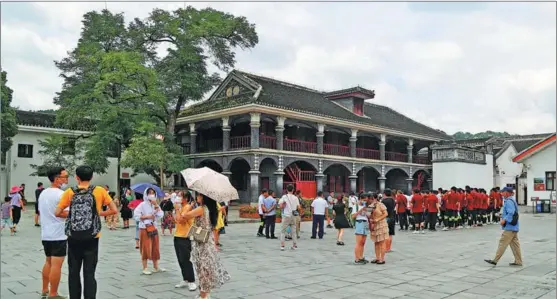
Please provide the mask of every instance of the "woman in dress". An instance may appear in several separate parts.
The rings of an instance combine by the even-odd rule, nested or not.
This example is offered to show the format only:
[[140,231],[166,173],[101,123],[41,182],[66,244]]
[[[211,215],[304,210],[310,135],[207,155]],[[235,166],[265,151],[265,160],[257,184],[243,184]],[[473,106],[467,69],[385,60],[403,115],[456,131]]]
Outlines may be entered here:
[[[145,192],[143,198],[143,202],[136,207],[134,211],[134,219],[139,222],[139,234],[140,252],[143,269],[141,274],[148,275],[159,272],[164,272],[165,270],[159,267],[160,254],[159,241],[159,237],[156,231],[157,221],[161,219],[163,215],[163,213],[157,203],[157,199],[155,190],[148,188]],[[147,263],[148,259],[152,261],[154,269],[151,271],[147,269]],[[149,234],[148,231],[154,229],[154,233]]]
[[[108,219],[107,224],[108,228],[111,230],[115,230],[119,223],[119,219],[118,214],[117,212],[116,214],[108,216],[107,219]],[[115,192],[110,191],[112,192],[109,192],[109,195],[113,200],[117,208],[120,208],[120,202],[115,193]]]
[[[192,251],[191,255],[196,269],[200,293],[197,298],[204,299],[209,299],[211,290],[219,287],[229,280],[230,276],[223,266],[220,260],[213,235],[212,233],[208,241],[204,243],[196,241],[192,241]],[[194,218],[194,225],[210,232],[216,227],[218,219],[218,213],[217,202],[202,194],[198,193],[196,199],[198,206],[193,210],[183,214],[182,216],[187,219]]]
[[123,228],[125,229],[129,229],[129,219],[133,217],[133,213],[131,209],[128,205],[133,199],[133,194],[131,190],[132,189],[126,188],[125,194],[122,198],[121,203],[121,216],[123,220]]
[[25,211],[25,207],[23,199],[21,192],[22,188],[17,186],[13,186],[10,191],[8,196],[10,197],[10,203],[12,207],[13,221],[13,231],[17,233],[17,225],[18,225],[21,218],[21,213]]
[[170,199],[170,194],[166,193],[164,198],[162,202],[161,200],[160,206],[164,214],[161,225],[162,233],[163,236],[165,236],[165,229],[168,229],[171,236],[173,230],[175,226],[175,220],[173,215],[174,209],[174,205]]
[[388,215],[385,205],[378,200],[379,195],[375,193],[371,197],[369,202],[369,206],[371,209],[371,213],[369,217],[370,229],[370,238],[374,243],[376,259],[372,260],[371,263],[380,264],[385,264],[385,243],[389,238],[389,234],[388,225],[386,219]]
[[335,205],[333,205],[334,225],[337,230],[337,240],[336,244],[341,246],[345,244],[342,240],[344,229],[350,227],[350,225],[347,218],[345,213],[346,211],[346,206],[343,200],[342,199],[337,201]]

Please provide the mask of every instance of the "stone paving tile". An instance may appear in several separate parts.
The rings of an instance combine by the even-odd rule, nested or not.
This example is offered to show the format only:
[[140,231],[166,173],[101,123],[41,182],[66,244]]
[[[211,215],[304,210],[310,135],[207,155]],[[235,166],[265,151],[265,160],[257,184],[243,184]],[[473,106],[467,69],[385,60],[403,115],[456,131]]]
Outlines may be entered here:
[[[521,216],[521,239],[524,267],[508,267],[512,259],[510,248],[496,268],[485,264],[482,259],[493,257],[501,230],[495,225],[475,229],[417,235],[397,231],[393,246],[394,251],[387,254],[387,265],[353,265],[353,230],[346,230],[344,247],[334,245],[335,230],[328,229],[324,240],[309,240],[310,223],[303,223],[299,250],[279,252],[279,241],[255,237],[257,224],[231,224],[221,239],[223,245],[221,256],[224,264],[233,279],[212,294],[212,299],[221,299],[346,298],[400,298],[409,299],[462,298],[492,299],[537,298],[556,298],[555,264],[555,215],[534,216],[526,214]],[[97,269],[98,299],[156,299],[194,298],[197,293],[173,288],[180,278],[171,236],[161,237],[161,264],[168,272],[142,277],[138,251],[134,249],[134,229],[103,232],[100,243],[99,263]],[[39,229],[32,226],[32,215],[25,213],[18,235],[14,237],[4,234],[0,239],[0,297],[14,299],[36,299],[41,286],[41,271],[44,260]],[[61,293],[67,293],[67,263],[62,269]],[[373,256],[372,245],[369,241],[365,256]]]

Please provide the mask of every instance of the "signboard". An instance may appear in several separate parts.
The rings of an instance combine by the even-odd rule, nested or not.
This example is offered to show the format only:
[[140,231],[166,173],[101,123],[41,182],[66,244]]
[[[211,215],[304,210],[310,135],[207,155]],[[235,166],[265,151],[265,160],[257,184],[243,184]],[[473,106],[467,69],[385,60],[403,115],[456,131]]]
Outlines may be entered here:
[[545,191],[545,189],[544,178],[534,178],[534,191]]
[[121,174],[121,178],[125,178],[126,179],[130,177],[129,173],[127,172],[122,172]]

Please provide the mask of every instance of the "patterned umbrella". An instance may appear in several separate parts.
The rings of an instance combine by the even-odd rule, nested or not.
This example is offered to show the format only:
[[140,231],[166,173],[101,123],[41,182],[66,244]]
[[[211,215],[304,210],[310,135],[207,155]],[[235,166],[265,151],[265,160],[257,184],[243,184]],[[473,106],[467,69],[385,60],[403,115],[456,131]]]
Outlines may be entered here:
[[189,168],[182,171],[181,173],[185,180],[187,186],[190,189],[205,195],[218,202],[228,202],[234,199],[240,199],[237,191],[231,184],[227,177],[207,167],[202,168]]

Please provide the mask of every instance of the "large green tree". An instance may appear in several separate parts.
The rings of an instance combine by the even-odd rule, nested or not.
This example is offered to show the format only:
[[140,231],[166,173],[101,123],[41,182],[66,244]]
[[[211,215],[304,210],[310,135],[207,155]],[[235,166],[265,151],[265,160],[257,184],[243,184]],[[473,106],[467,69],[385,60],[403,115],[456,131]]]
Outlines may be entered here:
[[17,134],[16,114],[15,110],[11,105],[13,93],[13,90],[7,86],[7,74],[4,70],[1,73],[1,93],[0,98],[1,102],[0,105],[1,116],[0,126],[1,138],[1,151],[3,155],[11,148],[12,144],[11,138]]

